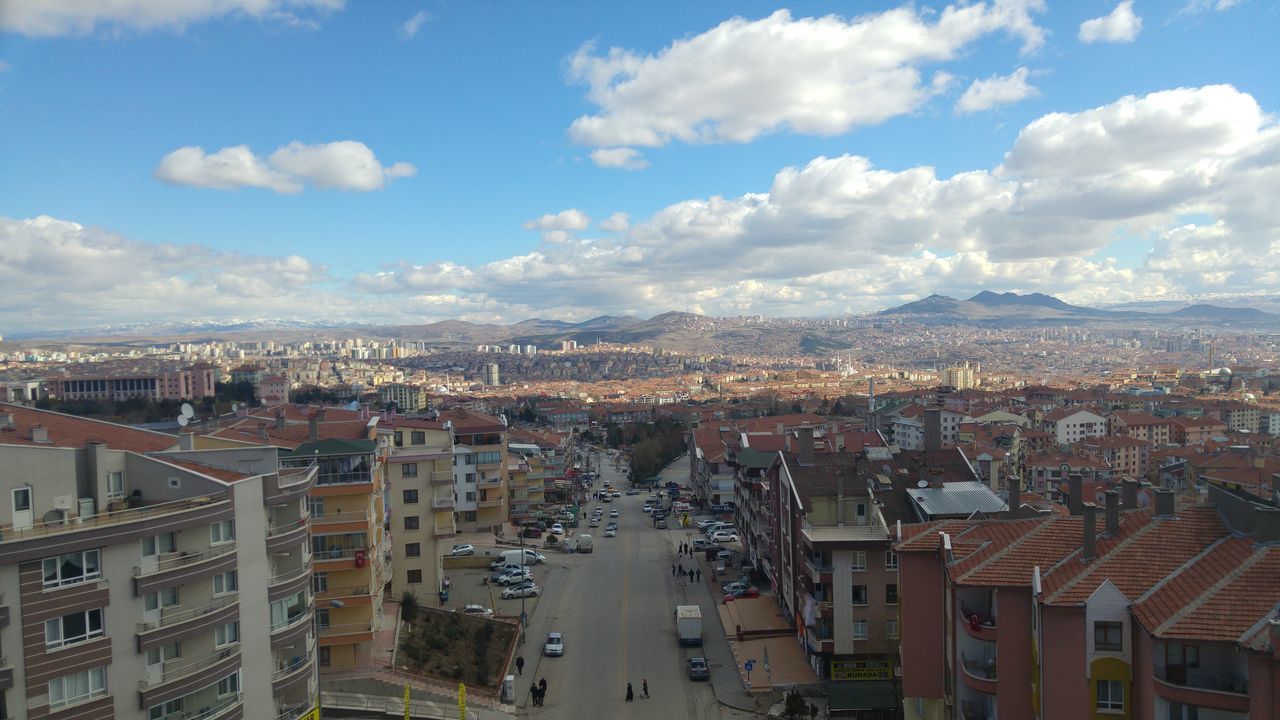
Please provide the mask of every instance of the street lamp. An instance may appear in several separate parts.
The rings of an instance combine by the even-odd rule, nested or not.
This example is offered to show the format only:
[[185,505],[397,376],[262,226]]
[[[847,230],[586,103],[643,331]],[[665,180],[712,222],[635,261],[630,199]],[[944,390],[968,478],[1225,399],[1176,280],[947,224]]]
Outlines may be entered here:
[[[525,641],[525,626],[527,622],[527,616],[525,606],[525,601],[526,593],[522,589],[521,593],[520,636],[519,641],[522,645]],[[524,532],[522,527],[519,532],[521,567],[521,584],[523,584],[525,577],[525,565],[526,557],[524,551]]]

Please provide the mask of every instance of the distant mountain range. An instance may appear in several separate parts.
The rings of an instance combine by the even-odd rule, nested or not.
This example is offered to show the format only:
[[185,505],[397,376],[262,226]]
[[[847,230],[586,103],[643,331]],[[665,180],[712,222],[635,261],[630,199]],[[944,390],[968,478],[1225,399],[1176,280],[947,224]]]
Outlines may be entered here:
[[1022,295],[1010,292],[1002,293],[983,291],[965,300],[934,294],[922,299],[882,311],[881,316],[915,316],[937,323],[986,323],[1008,325],[1051,322],[1123,321],[1174,322],[1211,321],[1229,323],[1270,325],[1280,322],[1280,316],[1251,307],[1230,307],[1203,303],[1174,305],[1162,313],[1132,309],[1101,309],[1069,304],[1053,296],[1037,293]]

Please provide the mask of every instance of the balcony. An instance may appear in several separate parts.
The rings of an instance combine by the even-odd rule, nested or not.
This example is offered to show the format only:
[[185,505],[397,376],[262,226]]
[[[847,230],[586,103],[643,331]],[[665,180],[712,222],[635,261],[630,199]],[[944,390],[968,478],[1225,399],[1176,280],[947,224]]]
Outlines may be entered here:
[[960,718],[963,720],[996,720],[996,715],[991,703],[978,703],[962,701],[961,706]]
[[186,568],[220,558],[234,552],[236,548],[235,543],[226,543],[197,552],[190,552],[184,551],[162,554],[156,562],[145,567],[134,567],[134,578],[141,578]]
[[359,530],[367,527],[370,521],[370,514],[368,509],[363,510],[326,512],[322,515],[316,515],[312,517],[311,524],[318,529],[322,527],[331,532],[334,525],[350,525]]
[[236,542],[229,542],[195,552],[183,551],[162,554],[154,561],[144,566],[134,568],[134,581],[135,593],[139,597],[146,593],[163,587],[204,578],[216,573],[234,569],[236,565]]
[[370,484],[374,482],[374,471],[365,469],[336,472],[320,472],[317,477],[316,484],[318,486]]
[[139,690],[144,693],[170,683],[197,675],[206,676],[216,675],[216,669],[225,667],[228,673],[238,665],[241,650],[240,645],[236,643],[225,648],[219,649],[203,657],[190,661],[183,658],[177,658],[173,661],[163,663],[160,672],[139,682]]
[[996,618],[988,611],[973,608],[962,603],[958,605],[958,615],[957,624],[963,627],[965,633],[974,638],[989,642],[997,642],[998,636]]
[[962,677],[966,685],[973,689],[986,694],[995,694],[997,686],[997,665],[995,656],[982,659],[969,659],[962,651],[961,655]]
[[323,569],[332,571],[343,568],[331,566],[335,564],[343,563],[353,568],[366,566],[370,560],[372,553],[372,548],[335,548],[323,550],[314,550],[312,557],[317,570]]
[[430,485],[435,486],[452,486],[454,483],[454,475],[452,471],[432,471],[429,476]]
[[368,585],[356,585],[355,586],[329,587],[315,593],[317,599],[327,601],[337,599],[343,600],[345,604],[354,604],[350,601],[357,601],[363,599],[363,604],[368,604],[370,596],[370,590]]
[[501,478],[488,478],[484,479],[478,479],[476,482],[478,489],[496,489],[502,487],[503,481]]
[[217,624],[224,616],[233,615],[239,600],[237,593],[216,598],[211,602],[200,607],[186,608],[179,606],[161,609],[158,617],[152,620],[142,622],[137,624],[137,631],[142,634],[157,630],[170,628],[205,619],[211,624]]
[[293,706],[282,708],[278,710],[274,720],[300,720],[309,714],[315,707],[314,699],[308,699],[308,700]]
[[309,580],[312,570],[308,563],[302,562],[295,566],[273,569],[269,579],[268,586],[270,590],[269,594],[274,600],[286,596],[297,590],[304,589]]
[[[159,716],[159,720],[218,720],[244,717],[241,712],[243,699],[240,692],[220,699],[209,705],[201,707],[198,711],[181,712]],[[185,705],[199,705],[194,698],[183,698]]]
[[804,564],[811,578],[815,583],[823,581],[822,575],[830,575],[833,571],[833,566],[830,564],[825,564],[819,559],[815,559],[806,555],[804,559]]
[[494,498],[489,498],[481,499],[476,501],[477,506],[482,508],[491,507],[500,507],[503,501],[503,497],[498,497]]
[[282,659],[277,661],[277,668],[272,674],[273,695],[280,696],[301,683],[306,683],[313,665],[313,655],[310,651],[314,646],[314,641],[308,643],[308,654],[297,656],[286,661]]
[[310,531],[310,514],[304,512],[300,518],[292,521],[280,521],[268,526],[266,544],[269,552],[278,552],[305,541]]
[[289,468],[283,467],[279,469],[273,481],[268,481],[264,487],[264,500],[266,504],[274,504],[299,498],[305,496],[314,485],[318,474],[318,464],[313,461],[306,466]]
[[450,510],[455,507],[455,503],[454,499],[452,495],[445,497],[433,497],[431,501],[431,505],[433,509],[446,510]]
[[322,646],[353,643],[372,639],[373,630],[371,621],[325,626],[318,629]]
[[288,616],[281,622],[272,624],[271,629],[272,635],[276,635],[301,626],[311,621],[312,613],[309,607]]
[[451,522],[446,525],[436,524],[433,529],[432,533],[432,537],[438,539],[455,536],[457,533],[456,525]]
[[1153,675],[1156,681],[1154,690],[1156,695],[1169,701],[1230,712],[1249,713],[1249,678],[1234,672],[1221,672],[1200,668],[1168,667],[1156,665],[1153,669]]

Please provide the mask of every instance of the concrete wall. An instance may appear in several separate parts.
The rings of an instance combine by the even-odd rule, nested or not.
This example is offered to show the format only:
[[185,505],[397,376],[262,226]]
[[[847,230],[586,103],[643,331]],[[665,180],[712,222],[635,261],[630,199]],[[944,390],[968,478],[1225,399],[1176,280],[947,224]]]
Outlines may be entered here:
[[1002,588],[997,591],[997,671],[999,690],[996,700],[997,714],[1002,717],[1027,718],[1032,717],[1031,676],[1033,665],[1031,657],[1032,598],[1027,588]]
[[242,658],[242,684],[245,706],[245,717],[269,717],[274,710],[271,674],[275,668],[270,636],[270,604],[268,597],[268,583],[270,579],[270,563],[265,551],[266,530],[268,526],[267,511],[262,500],[263,494],[262,479],[239,482],[233,486],[237,536]]
[[1085,628],[1085,615],[1080,610],[1043,607],[1041,613],[1043,646],[1044,650],[1042,661],[1044,679],[1043,696],[1043,720],[1078,720],[1092,716],[1091,689],[1086,677]]
[[941,650],[946,633],[943,575],[941,560],[936,554],[911,552],[899,554],[900,602],[902,625],[900,629],[904,696],[910,698],[942,698],[944,694],[945,657]]

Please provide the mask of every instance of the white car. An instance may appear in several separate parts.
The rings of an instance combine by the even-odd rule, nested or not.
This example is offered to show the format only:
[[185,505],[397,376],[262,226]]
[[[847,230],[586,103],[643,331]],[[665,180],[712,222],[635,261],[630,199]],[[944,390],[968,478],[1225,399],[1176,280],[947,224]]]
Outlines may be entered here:
[[607,528],[604,533],[604,537],[609,538],[616,537],[617,533],[617,528]]
[[529,581],[516,586],[505,588],[501,593],[502,599],[509,599],[525,597],[535,597],[540,594],[540,589],[533,581]]
[[564,652],[564,644],[562,634],[557,632],[552,632],[548,634],[547,642],[544,645],[544,655],[549,656],[563,656]]
[[737,533],[730,531],[717,531],[710,536],[710,541],[717,543],[723,543],[736,542],[738,539]]
[[549,532],[553,534],[560,535],[564,534],[564,526],[560,523],[554,523],[551,527]]
[[610,495],[614,498],[618,498],[622,497],[622,493],[619,491],[615,490]]
[[497,581],[500,584],[506,586],[515,585],[532,578],[532,571],[527,567],[522,570],[517,570],[511,571],[501,576]]
[[475,554],[475,547],[470,544],[456,544],[452,546],[451,556],[469,556]]
[[615,509],[612,509],[609,514],[611,518],[617,518],[621,515],[620,514],[619,510]]
[[469,604],[455,611],[463,614],[474,615],[484,617],[490,617],[494,614],[492,609],[486,607],[481,605]]

